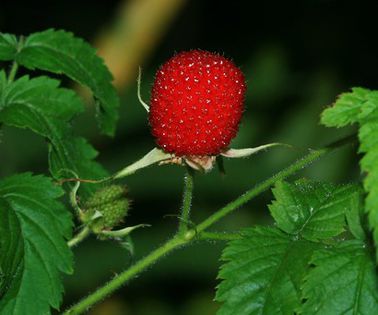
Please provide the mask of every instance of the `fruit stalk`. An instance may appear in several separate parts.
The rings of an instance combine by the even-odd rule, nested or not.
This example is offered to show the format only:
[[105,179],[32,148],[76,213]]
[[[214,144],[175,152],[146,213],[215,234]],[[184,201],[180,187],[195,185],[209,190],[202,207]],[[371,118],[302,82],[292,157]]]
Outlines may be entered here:
[[191,169],[187,168],[187,169],[184,180],[185,184],[184,185],[184,190],[182,206],[182,210],[180,219],[179,229],[178,233],[183,234],[188,230],[188,226],[190,222],[190,214],[192,201],[193,189],[193,172]]

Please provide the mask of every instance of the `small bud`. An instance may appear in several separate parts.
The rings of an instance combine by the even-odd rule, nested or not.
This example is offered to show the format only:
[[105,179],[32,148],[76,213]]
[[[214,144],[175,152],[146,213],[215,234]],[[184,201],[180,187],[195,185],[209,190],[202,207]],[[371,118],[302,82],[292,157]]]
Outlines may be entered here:
[[83,222],[89,224],[89,225],[94,233],[99,233],[104,230],[110,230],[122,222],[128,211],[130,203],[126,196],[127,191],[124,186],[116,185],[110,185],[95,192],[87,201],[84,205],[84,211]]

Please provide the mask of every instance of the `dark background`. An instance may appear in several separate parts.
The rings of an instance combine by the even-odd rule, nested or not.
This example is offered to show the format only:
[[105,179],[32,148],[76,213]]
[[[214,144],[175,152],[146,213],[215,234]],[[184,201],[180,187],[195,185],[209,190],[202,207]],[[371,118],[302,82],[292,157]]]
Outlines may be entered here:
[[[144,67],[143,86],[144,99],[148,99],[154,73],[159,65],[176,51],[197,48],[220,52],[234,60],[244,72],[248,81],[246,109],[238,137],[231,143],[234,148],[252,147],[271,142],[285,142],[293,145],[294,149],[276,148],[247,159],[225,161],[227,174],[224,178],[215,170],[209,174],[196,176],[193,210],[193,221],[198,222],[260,181],[307,152],[309,148],[319,147],[352,132],[353,128],[340,130],[327,129],[319,125],[319,113],[334,101],[337,95],[354,86],[376,89],[378,85],[377,1],[308,0],[304,1],[216,1],[194,0],[184,2],[157,38],[146,38],[152,42],[147,51],[135,52],[137,62]],[[184,169],[177,166],[161,166],[143,170],[124,181],[129,187],[133,208],[125,224],[151,223],[153,227],[136,231],[133,235],[135,253],[132,257],[115,243],[88,240],[75,249],[75,274],[66,278],[65,305],[72,303],[92,290],[161,243],[175,232],[177,219],[165,215],[177,213],[180,206]],[[175,252],[155,265],[95,309],[90,314],[181,315],[214,314],[218,304],[213,301],[222,243],[205,243]],[[0,1],[0,31],[25,35],[48,28],[65,29],[101,47],[100,35],[106,37],[115,30],[122,33],[119,10],[132,2],[141,3],[146,1]],[[118,85],[121,101],[121,116],[116,137],[111,139],[100,136],[90,113],[78,118],[77,132],[87,136],[100,153],[99,159],[112,173],[144,155],[154,145],[143,109],[137,101],[135,80],[127,79]],[[44,141],[28,132],[5,127],[0,145],[0,177],[23,171],[46,172],[46,147]],[[348,147],[340,150],[302,172],[302,176],[339,183],[357,180],[360,176],[356,161],[355,148]],[[272,196],[267,192],[218,224],[215,229],[233,230],[256,224],[267,224],[271,222],[267,208]],[[136,78],[135,66],[124,69],[132,78]],[[139,23],[148,23],[149,6]],[[72,85],[69,81],[61,78],[64,85]]]

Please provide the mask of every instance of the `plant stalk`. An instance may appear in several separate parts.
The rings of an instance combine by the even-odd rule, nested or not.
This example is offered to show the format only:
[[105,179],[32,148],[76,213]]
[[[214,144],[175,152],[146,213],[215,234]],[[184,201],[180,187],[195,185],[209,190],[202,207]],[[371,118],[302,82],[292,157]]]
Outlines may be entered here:
[[120,274],[116,276],[109,282],[67,310],[63,315],[72,315],[81,314],[122,286],[132,278],[144,270],[149,266],[155,263],[158,259],[174,250],[182,245],[190,243],[197,235],[197,239],[201,239],[201,232],[204,239],[214,239],[215,235],[219,240],[220,238],[218,233],[203,232],[208,228],[218,221],[258,195],[265,191],[275,183],[288,177],[308,166],[321,157],[344,145],[355,141],[355,136],[349,136],[324,148],[312,151],[286,168],[272,176],[225,206],[209,217],[200,223],[197,227],[177,235],[126,270]]
[[75,247],[78,244],[85,239],[89,235],[91,231],[88,226],[85,226],[79,233],[66,243],[71,248]]
[[321,149],[312,151],[307,155],[281,171],[246,192],[238,198],[228,204],[206,219],[197,226],[197,232],[199,233],[205,230],[212,225],[221,219],[225,216],[239,208],[253,198],[270,188],[275,182],[282,180],[295,173],[302,169],[332,150],[332,148],[325,148]]
[[17,62],[15,60],[12,64],[12,66],[9,73],[8,77],[8,81],[9,83],[13,82],[16,76],[18,70],[18,66],[19,67]]
[[235,232],[210,232],[202,231],[199,235],[198,239],[203,240],[223,241],[229,241],[238,239],[242,238],[242,237],[241,233]]
[[[10,71],[8,75],[8,81],[9,83],[13,82],[16,76],[19,66],[17,62],[15,61],[13,61]],[[24,37],[22,36],[20,36],[20,38],[17,44],[17,52],[18,52],[23,48],[24,42]]]
[[262,182],[222,208],[199,224],[196,229],[198,233],[202,232],[225,216],[234,211],[255,197],[268,189],[278,181],[280,181],[294,174],[304,168],[308,166],[321,157],[345,145],[356,141],[355,135],[351,135],[333,143],[323,148],[315,150],[311,150],[308,154],[274,175]]
[[184,238],[174,237],[168,241],[163,245],[155,250],[145,257],[140,260],[135,264],[123,272],[115,277],[102,287],[97,290],[63,313],[63,315],[75,315],[80,314],[87,310],[92,306],[102,300],[116,290],[122,286],[128,281],[135,276],[154,263],[160,258],[170,252],[179,247],[188,241]]
[[193,183],[193,171],[188,167],[186,171],[185,177],[184,180],[184,190],[183,197],[182,208],[178,233],[181,234],[185,233],[188,229],[188,225],[190,221],[190,214],[192,201],[193,189],[194,184]]

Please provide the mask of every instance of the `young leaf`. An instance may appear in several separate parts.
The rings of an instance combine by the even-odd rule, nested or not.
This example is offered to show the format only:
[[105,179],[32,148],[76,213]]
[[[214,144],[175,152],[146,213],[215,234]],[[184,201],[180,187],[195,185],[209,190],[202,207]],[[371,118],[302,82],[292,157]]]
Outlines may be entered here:
[[308,262],[311,258],[314,250],[320,247],[320,245],[306,240],[295,239],[276,228],[258,227],[244,231],[242,239],[231,241],[223,252],[222,259],[225,263],[221,268],[218,277],[223,280],[218,287],[216,295],[216,300],[223,303],[217,315],[228,315],[235,314],[242,315],[265,314],[292,314],[300,308],[301,302],[300,286],[307,269]]
[[321,123],[326,126],[338,127],[342,127],[357,122],[360,114],[362,110],[362,106],[366,101],[366,97],[370,94],[370,90],[362,88],[353,88],[351,93],[344,93],[340,95],[334,105],[324,110],[321,115]]
[[119,100],[116,92],[111,83],[112,76],[103,62],[103,60],[96,55],[96,51],[88,44],[82,40],[73,36],[73,34],[65,31],[49,29],[45,31],[32,34],[26,38],[22,45],[17,53],[13,52],[17,47],[17,43],[14,42],[14,36],[6,34],[2,34],[0,38],[4,38],[3,51],[1,48],[2,41],[0,39],[0,59],[7,60],[14,58],[19,64],[31,69],[39,69],[66,75],[77,82],[90,88],[97,101],[97,115],[101,129],[106,135],[113,135],[118,117],[118,112]]
[[0,314],[22,315],[27,314],[50,314],[50,306],[58,308],[61,302],[63,288],[60,277],[62,273],[72,273],[72,255],[66,243],[66,239],[70,237],[72,223],[70,214],[57,199],[63,194],[62,190],[47,178],[42,176],[35,176],[28,173],[10,177],[0,181],[0,264],[3,275],[0,290]]
[[[83,107],[79,97],[73,91],[61,88],[59,88],[59,81],[43,77],[32,79],[25,76],[16,81],[9,83],[5,80],[5,76],[4,72],[0,72],[0,122],[13,126],[21,128],[27,128],[40,135],[46,137],[49,141],[49,153],[50,171],[55,178],[72,177],[72,173],[68,173],[67,169],[73,172],[81,178],[103,178],[106,174],[101,165],[92,160],[98,154],[84,139],[75,137],[72,133],[69,122],[78,112],[82,111]],[[88,184],[82,187],[81,192],[86,193],[95,189],[94,185]]]
[[359,200],[361,191],[356,186],[352,185],[337,186],[327,183],[323,183],[304,180],[299,180],[292,184],[285,182],[279,182],[272,191],[276,199],[269,207],[271,213],[277,223],[278,227],[287,233],[299,236],[309,240],[313,240],[326,239],[337,235],[343,232],[345,221],[344,217],[346,210],[354,207]]
[[316,252],[313,257],[312,262],[315,266],[306,277],[306,281],[303,287],[304,297],[306,301],[303,307],[302,313],[307,315],[316,314],[328,315],[339,314],[378,314],[378,284],[374,259],[369,251],[361,241],[354,240],[352,241],[344,241],[335,247],[321,250]]
[[[377,247],[378,241],[378,165],[376,161],[378,160],[378,91],[370,91],[366,89],[357,88],[359,89],[353,89],[351,93],[343,94],[333,106],[323,112],[321,122],[327,126],[341,127],[348,123],[358,122],[360,128],[358,133],[360,144],[359,151],[365,154],[360,163],[362,170],[366,172],[366,176],[364,180],[364,187],[368,194],[366,200],[366,209],[368,213],[369,224],[373,230],[374,241]],[[349,102],[344,102],[346,98]],[[348,110],[353,107],[353,110]]]

